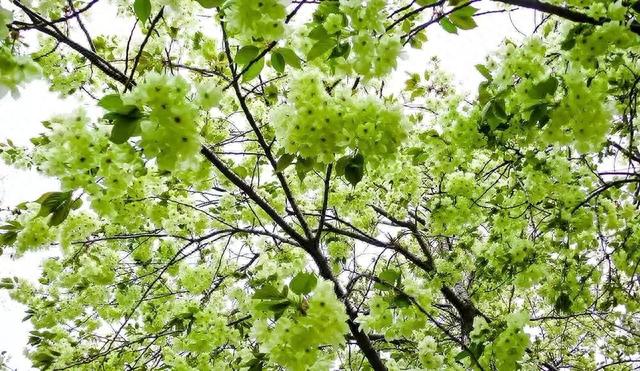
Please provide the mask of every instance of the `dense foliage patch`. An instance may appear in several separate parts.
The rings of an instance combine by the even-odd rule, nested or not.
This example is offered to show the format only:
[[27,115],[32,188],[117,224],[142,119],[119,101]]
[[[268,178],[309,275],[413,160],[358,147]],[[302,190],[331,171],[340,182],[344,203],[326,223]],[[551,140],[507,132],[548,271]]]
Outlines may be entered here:
[[[584,1],[334,0],[285,2],[278,0],[134,0],[23,1],[0,2],[0,94],[18,95],[26,82],[41,76],[54,92],[77,99],[78,109],[42,122],[42,131],[28,146],[0,143],[0,155],[7,164],[36,171],[59,180],[60,187],[1,213],[0,242],[5,254],[17,256],[39,249],[52,250],[37,284],[17,277],[0,277],[0,287],[28,308],[26,318],[34,326],[25,349],[34,366],[41,369],[110,370],[330,370],[485,370],[634,369],[640,366],[640,185],[637,112],[640,83],[640,3],[636,1]],[[505,17],[518,6],[543,14],[535,31],[520,41],[505,40],[476,70],[484,79],[473,94],[458,92],[437,59],[401,61],[403,52],[427,47],[436,27],[450,33],[474,32],[479,17]],[[129,31],[92,35],[90,17],[103,17],[98,7],[109,6],[132,25]],[[36,35],[37,43],[25,43],[26,35]],[[397,70],[410,63],[409,75]]]

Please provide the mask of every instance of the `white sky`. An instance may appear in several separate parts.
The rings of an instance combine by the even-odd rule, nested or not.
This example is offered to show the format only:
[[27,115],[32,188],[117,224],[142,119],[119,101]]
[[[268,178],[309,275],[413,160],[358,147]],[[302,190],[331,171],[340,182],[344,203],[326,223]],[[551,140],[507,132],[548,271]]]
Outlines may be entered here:
[[[462,31],[457,35],[448,34],[435,25],[427,30],[428,41],[423,47],[423,51],[408,50],[405,61],[401,61],[400,70],[422,73],[429,58],[434,55],[440,57],[444,69],[453,75],[456,83],[467,91],[473,91],[482,78],[473,66],[484,61],[485,56],[496,49],[504,38],[518,39],[522,37],[514,28],[515,24],[521,32],[528,34],[534,29],[534,13],[527,10],[519,10],[511,13],[511,21],[506,14],[495,14],[485,15],[477,19],[479,28],[469,31]],[[9,138],[17,144],[29,144],[29,138],[37,135],[42,129],[40,122],[56,114],[71,111],[77,104],[74,99],[61,100],[55,94],[48,92],[46,81],[37,81],[27,85],[19,99],[14,99],[9,96],[0,99],[0,142]],[[21,321],[24,316],[24,307],[11,301],[5,291],[0,291],[0,351],[7,351],[10,358],[9,366],[20,371],[32,369],[29,362],[22,353],[28,337],[29,324]],[[13,206],[23,201],[36,199],[44,192],[58,190],[57,182],[32,172],[22,171],[10,168],[0,162],[0,207]],[[6,254],[0,257],[0,277],[20,276],[37,282],[40,272],[40,262],[48,252],[27,253],[19,259],[15,259]],[[94,37],[103,32],[111,32],[115,28],[112,20],[117,19],[113,10],[98,3],[95,8],[95,14],[101,15],[85,22]],[[479,7],[483,10],[492,9],[492,4]],[[124,23],[121,18],[117,23]]]

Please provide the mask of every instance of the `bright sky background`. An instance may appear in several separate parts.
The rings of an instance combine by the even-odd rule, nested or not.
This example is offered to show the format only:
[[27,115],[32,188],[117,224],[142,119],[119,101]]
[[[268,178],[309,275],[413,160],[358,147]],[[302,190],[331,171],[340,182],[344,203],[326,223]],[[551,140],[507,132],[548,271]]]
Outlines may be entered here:
[[[454,75],[454,81],[464,90],[472,93],[482,78],[473,65],[483,62],[486,55],[497,49],[505,36],[515,41],[522,38],[521,32],[529,35],[535,26],[534,12],[526,10],[516,10],[509,15],[505,13],[484,15],[477,19],[479,28],[469,31],[461,31],[459,35],[448,34],[435,25],[427,30],[428,41],[421,51],[409,50],[398,68],[402,71],[423,72],[428,59],[435,54],[441,59],[443,69]],[[9,138],[16,144],[29,144],[29,138],[36,136],[42,129],[40,122],[54,115],[72,111],[78,104],[76,99],[60,100],[55,93],[48,92],[46,81],[34,81],[21,90],[21,98],[15,99],[8,96],[0,100],[0,142]],[[31,327],[22,321],[25,308],[10,299],[5,291],[0,291],[0,351],[6,351],[10,357],[9,366],[19,371],[32,369],[23,352]],[[40,176],[34,172],[23,171],[10,168],[0,162],[0,208],[10,207],[27,200],[34,200],[45,192],[58,190],[58,184],[55,180]],[[26,254],[17,260],[6,253],[0,257],[0,277],[20,276],[36,282],[40,273],[40,261],[53,253],[45,251]],[[98,3],[93,13],[101,16],[84,21],[94,37],[103,32],[112,33],[115,27],[113,21],[118,18],[109,6]],[[485,3],[481,10],[494,10],[490,3]],[[120,18],[116,23],[125,23]]]

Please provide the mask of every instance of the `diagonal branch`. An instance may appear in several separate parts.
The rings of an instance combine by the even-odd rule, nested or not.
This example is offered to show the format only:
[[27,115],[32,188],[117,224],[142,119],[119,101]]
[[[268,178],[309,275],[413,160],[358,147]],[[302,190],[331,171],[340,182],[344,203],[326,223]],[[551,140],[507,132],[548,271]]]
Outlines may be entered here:
[[319,246],[320,242],[321,235],[326,216],[330,187],[330,180],[332,172],[333,164],[328,164],[324,185],[323,201],[319,223],[315,238],[316,246]]
[[[604,18],[596,19],[583,13],[571,9],[556,5],[536,0],[492,0],[497,2],[524,7],[560,17],[568,20],[580,23],[585,23],[595,25],[601,25],[611,20]],[[636,23],[632,23],[630,26],[631,31],[639,35],[640,35],[640,24]]]
[[237,187],[241,190],[253,201],[269,215],[274,221],[279,226],[292,238],[302,246],[306,244],[305,238],[292,228],[272,207],[255,192],[251,186],[246,183],[227,167],[217,155],[205,146],[201,146],[201,153],[228,179]]
[[96,50],[96,49],[91,37],[85,25],[82,21],[80,15],[76,10],[73,4],[73,0],[68,0],[68,5],[73,13],[74,14],[79,26],[85,35],[88,43],[91,49],[95,54]]
[[227,57],[232,75],[232,85],[243,112],[256,137],[259,144],[265,153],[265,155],[276,175],[284,192],[287,199],[291,206],[296,217],[308,239],[312,238],[311,232],[305,219],[297,204],[284,175],[280,172],[276,171],[277,166],[277,162],[273,156],[270,147],[267,143],[251,112],[241,91],[238,81],[238,77],[235,70],[225,26],[223,22],[221,22],[225,52]]
[[148,30],[147,34],[144,39],[134,60],[134,63],[132,67],[130,75],[125,85],[125,91],[131,89],[133,85],[132,83],[135,73],[143,52],[144,48],[148,42],[157,24],[162,17],[164,10],[163,6],[158,13],[152,21]]

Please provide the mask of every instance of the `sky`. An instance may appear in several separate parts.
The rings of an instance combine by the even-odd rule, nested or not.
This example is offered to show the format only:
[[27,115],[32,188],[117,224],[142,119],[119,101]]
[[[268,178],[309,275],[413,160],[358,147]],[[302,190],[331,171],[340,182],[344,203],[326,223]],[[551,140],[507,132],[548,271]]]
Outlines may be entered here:
[[[470,31],[462,31],[457,35],[448,34],[435,25],[427,29],[428,40],[421,51],[408,50],[398,68],[399,72],[393,75],[402,78],[404,71],[423,73],[430,56],[439,56],[442,68],[451,74],[455,83],[465,91],[472,92],[483,78],[473,66],[484,62],[485,56],[497,49],[505,37],[519,41],[523,34],[530,34],[535,25],[535,14],[528,10],[516,10],[507,15],[503,13],[483,15],[477,19],[479,27]],[[79,104],[75,98],[61,99],[55,94],[48,91],[46,82],[41,80],[27,84],[21,91],[21,96],[16,99],[9,96],[0,99],[0,142],[10,139],[16,144],[29,144],[29,138],[36,136],[42,129],[41,122],[54,115],[72,111]],[[25,307],[10,300],[5,291],[0,291],[0,352],[6,351],[10,358],[8,363],[11,368],[22,371],[33,369],[23,353],[31,326],[23,321]],[[32,171],[19,170],[8,167],[0,161],[0,208],[12,207],[21,202],[36,199],[45,192],[58,190],[58,183],[53,179],[44,177]],[[40,272],[40,262],[46,257],[52,255],[53,251],[41,251],[26,254],[18,259],[6,253],[0,257],[0,278],[18,276],[37,282]],[[93,13],[101,16],[87,19],[85,23],[94,36],[104,32],[111,32],[114,28],[113,20],[120,24],[127,24],[117,17],[114,10],[105,4],[98,3]],[[481,10],[493,10],[492,3],[485,3]]]

